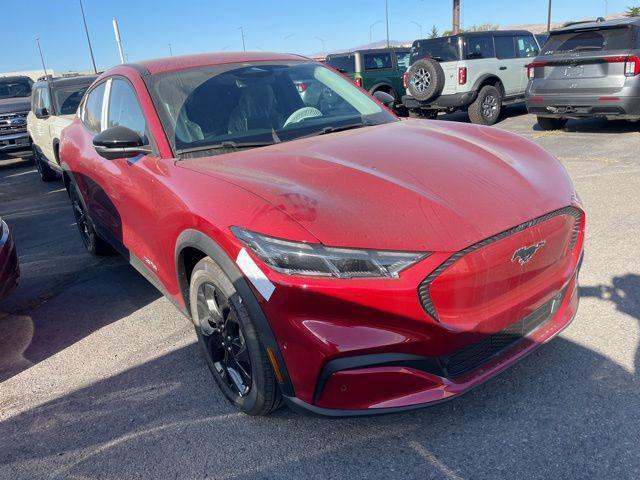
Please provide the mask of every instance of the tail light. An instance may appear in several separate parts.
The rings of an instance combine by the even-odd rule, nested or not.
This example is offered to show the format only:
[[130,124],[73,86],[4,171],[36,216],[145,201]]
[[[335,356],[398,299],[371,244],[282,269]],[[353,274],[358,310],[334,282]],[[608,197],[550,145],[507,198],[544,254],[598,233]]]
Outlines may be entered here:
[[408,74],[409,73],[405,72],[402,77],[404,87],[406,90],[409,86],[409,79]]
[[306,91],[308,87],[308,86],[306,83],[302,82],[295,82],[295,85],[299,93],[302,93]]
[[535,68],[542,67],[546,66],[546,62],[533,62],[531,63],[526,65],[527,71],[527,77],[530,79],[535,78]]
[[363,84],[362,78],[357,78],[354,80],[356,85],[362,88]]
[[607,63],[624,63],[624,74],[629,77],[634,76],[640,74],[640,58],[634,54],[629,56],[616,56],[606,57],[602,60]]
[[458,70],[458,85],[462,85],[466,84],[467,80],[467,68],[465,67],[459,67]]

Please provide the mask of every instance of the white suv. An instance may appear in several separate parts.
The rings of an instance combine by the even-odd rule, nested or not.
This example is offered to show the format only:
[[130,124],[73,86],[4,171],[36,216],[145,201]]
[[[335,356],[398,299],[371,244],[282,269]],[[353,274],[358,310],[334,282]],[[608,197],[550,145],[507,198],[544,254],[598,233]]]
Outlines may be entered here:
[[469,32],[453,36],[431,39],[417,40],[412,44],[410,67],[404,77],[407,95],[403,96],[403,104],[411,111],[425,117],[434,118],[439,111],[452,111],[466,108],[473,123],[492,125],[497,121],[503,105],[523,101],[528,80],[526,66],[539,52],[539,46],[533,34],[523,30],[503,31]]
[[34,162],[43,181],[50,181],[56,179],[61,170],[58,153],[60,135],[63,129],[71,123],[80,102],[85,92],[98,76],[92,75],[56,78],[39,81],[32,86],[31,109],[27,117],[27,128],[32,144]]

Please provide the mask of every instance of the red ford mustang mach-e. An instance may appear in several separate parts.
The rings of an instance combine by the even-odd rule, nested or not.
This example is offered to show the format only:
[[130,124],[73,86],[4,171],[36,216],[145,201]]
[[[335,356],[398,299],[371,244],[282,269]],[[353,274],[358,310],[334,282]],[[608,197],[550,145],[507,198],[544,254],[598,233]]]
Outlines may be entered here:
[[293,55],[245,53],[186,56],[119,66],[104,73],[87,92],[74,122],[65,130],[60,152],[65,179],[82,238],[90,252],[98,254],[114,247],[193,320],[206,361],[223,393],[246,414],[267,414],[285,401],[291,407],[327,415],[359,415],[415,408],[454,397],[490,378],[557,334],[572,320],[577,308],[577,277],[583,246],[584,215],[569,177],[559,161],[534,144],[503,130],[455,123],[399,119],[384,106],[335,71],[319,63]]

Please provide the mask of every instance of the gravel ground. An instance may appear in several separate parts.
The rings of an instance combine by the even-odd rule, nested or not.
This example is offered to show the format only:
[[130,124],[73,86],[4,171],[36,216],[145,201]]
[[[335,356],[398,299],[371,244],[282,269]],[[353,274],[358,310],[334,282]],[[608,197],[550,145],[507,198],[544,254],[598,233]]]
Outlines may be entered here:
[[[640,478],[640,355],[639,344],[640,299],[640,176],[639,125],[599,121],[573,121],[561,132],[542,132],[521,108],[511,108],[497,127],[519,133],[554,153],[566,165],[587,208],[588,220],[586,256],[581,278],[582,303],[574,323],[558,337],[500,376],[455,401],[416,412],[368,418],[331,420],[302,416],[283,409],[268,418],[252,418],[236,413],[215,386],[197,348],[194,330],[157,291],[119,257],[96,260],[84,252],[62,183],[41,183],[32,164],[16,155],[0,157],[0,212],[16,236],[23,274],[19,288],[0,307],[0,478],[366,478],[476,479],[491,478]],[[443,118],[466,121],[460,113]]]

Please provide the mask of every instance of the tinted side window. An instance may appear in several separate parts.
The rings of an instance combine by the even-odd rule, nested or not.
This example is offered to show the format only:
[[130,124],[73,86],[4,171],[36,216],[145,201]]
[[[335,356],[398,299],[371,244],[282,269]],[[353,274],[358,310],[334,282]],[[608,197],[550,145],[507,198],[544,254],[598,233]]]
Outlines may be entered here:
[[53,94],[59,115],[69,115],[75,113],[82,98],[88,86],[75,86],[71,86],[59,87],[54,90]]
[[397,65],[398,67],[401,71],[405,71],[409,68],[410,62],[410,52],[396,52]]
[[391,53],[388,52],[384,53],[369,53],[363,55],[364,65],[364,70],[372,70],[377,69],[392,68]]
[[123,126],[137,132],[146,144],[146,123],[145,118],[136,96],[131,86],[125,80],[115,79],[112,82],[109,101],[107,124],[107,128],[118,126]]
[[46,108],[50,115],[52,112],[51,105],[51,101],[50,97],[49,88],[45,86],[44,86],[40,88],[39,102],[39,107],[42,108]]
[[466,38],[466,59],[494,58],[493,36],[488,35],[483,35],[481,36],[470,36]]
[[516,36],[516,40],[518,55],[521,58],[525,58],[534,57],[538,55],[539,51],[538,46],[533,36],[531,35]]
[[87,98],[84,110],[84,115],[83,119],[84,123],[88,129],[94,132],[101,132],[101,121],[103,100],[105,88],[105,81],[91,91]]
[[355,55],[345,55],[343,56],[331,57],[326,60],[326,63],[335,69],[344,73],[355,73]]
[[510,36],[497,36],[494,38],[495,44],[495,54],[498,59],[512,59],[517,57],[516,52],[515,46],[514,37]]
[[34,88],[32,92],[31,103],[31,109],[35,114],[35,111],[39,108],[40,100],[40,92],[41,88],[39,86],[38,88]]

